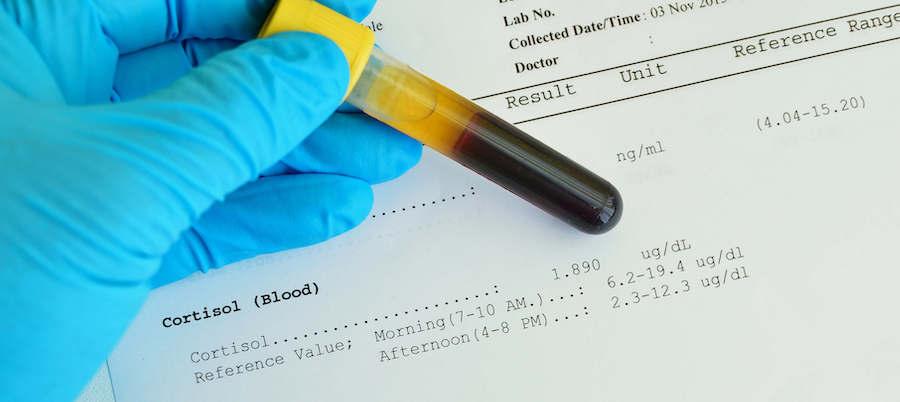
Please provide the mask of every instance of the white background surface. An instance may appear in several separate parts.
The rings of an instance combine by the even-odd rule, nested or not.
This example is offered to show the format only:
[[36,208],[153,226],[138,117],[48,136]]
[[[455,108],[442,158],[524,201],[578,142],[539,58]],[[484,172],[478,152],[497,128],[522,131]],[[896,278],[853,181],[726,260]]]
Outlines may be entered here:
[[[900,100],[896,92],[897,44],[886,44],[522,125],[526,130],[616,183],[626,198],[626,216],[619,228],[604,237],[587,237],[573,231],[478,177],[430,152],[411,174],[378,189],[375,212],[446,197],[475,186],[478,196],[437,209],[375,218],[346,236],[318,247],[266,256],[156,291],[111,359],[112,380],[120,399],[129,401],[194,400],[349,400],[393,401],[408,400],[543,400],[698,401],[895,400],[900,357],[895,316],[895,288],[900,276],[888,254],[900,234],[900,209],[895,186],[897,138],[894,119]],[[426,2],[395,0],[382,2],[376,17],[389,28],[379,36],[385,49],[471,97],[882,6],[880,1],[840,2],[733,0],[721,7],[521,52],[504,51],[508,38],[653,6],[653,1],[518,1],[502,6],[484,1]],[[554,317],[584,304],[592,310],[592,318],[535,332],[517,331],[516,336],[384,366],[369,330],[346,333],[355,343],[355,353],[205,385],[194,384],[191,372],[216,366],[189,364],[189,353],[261,335],[286,336],[482,289],[500,283],[505,298],[563,293],[582,285],[588,296],[546,312]],[[752,278],[719,290],[698,290],[690,295],[616,310],[610,298],[631,293],[606,289],[606,278],[644,269],[641,251],[683,237],[696,245],[687,261],[737,245],[744,249]],[[316,280],[326,291],[320,298],[232,316],[170,331],[157,325],[161,317],[236,298],[246,300],[265,291]],[[756,118],[861,95],[870,101],[866,111],[805,122],[760,134]],[[552,23],[504,29],[500,16],[539,6],[555,8],[559,15]],[[549,270],[594,257],[603,261],[603,273],[589,279],[553,281]],[[704,69],[733,72],[734,59],[713,57],[681,66],[674,62],[668,80],[677,80]],[[557,68],[522,76],[509,72],[513,60],[562,54],[565,62]],[[669,148],[665,154],[633,164],[619,164],[615,153],[660,140]],[[482,103],[502,116],[518,119],[554,112],[559,104],[510,111],[500,97]],[[777,61],[853,41],[847,37],[758,56]],[[102,369],[84,400],[103,400],[109,381]],[[650,90],[664,81],[646,81],[634,90]],[[865,35],[898,36],[900,32],[883,29]],[[687,277],[696,288],[703,274],[694,271]],[[519,316],[504,311],[504,319],[517,324]],[[603,90],[590,89],[584,96],[599,96]],[[289,348],[274,351],[293,358]]]

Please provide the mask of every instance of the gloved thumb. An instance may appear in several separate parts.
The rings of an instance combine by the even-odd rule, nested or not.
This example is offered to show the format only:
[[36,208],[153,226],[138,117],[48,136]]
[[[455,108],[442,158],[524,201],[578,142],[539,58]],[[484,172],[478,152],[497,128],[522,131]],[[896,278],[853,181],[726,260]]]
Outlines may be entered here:
[[334,43],[324,37],[307,33],[286,33],[250,42],[216,56],[170,86],[141,99],[112,106],[115,124],[127,124],[121,131],[137,131],[138,147],[132,147],[131,161],[152,174],[155,183],[163,188],[149,190],[172,195],[185,204],[192,220],[213,203],[245,183],[256,178],[265,169],[277,162],[331,115],[341,103],[348,84],[349,71],[345,57]]

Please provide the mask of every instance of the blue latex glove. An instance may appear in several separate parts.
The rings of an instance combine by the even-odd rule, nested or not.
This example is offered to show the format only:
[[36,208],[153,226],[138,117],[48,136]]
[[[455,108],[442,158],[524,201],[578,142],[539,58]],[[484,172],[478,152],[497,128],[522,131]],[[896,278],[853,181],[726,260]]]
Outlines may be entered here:
[[[54,1],[0,0],[0,277],[0,345],[0,400],[48,401],[73,399],[101,364],[153,287],[258,254],[317,243],[352,228],[367,216],[373,199],[370,184],[394,178],[416,163],[422,150],[418,143],[362,115],[335,113],[347,88],[348,66],[336,45],[313,34],[293,33],[240,44],[254,36],[271,4],[271,0],[132,0]],[[368,13],[374,0],[333,0],[322,2],[358,20]]]

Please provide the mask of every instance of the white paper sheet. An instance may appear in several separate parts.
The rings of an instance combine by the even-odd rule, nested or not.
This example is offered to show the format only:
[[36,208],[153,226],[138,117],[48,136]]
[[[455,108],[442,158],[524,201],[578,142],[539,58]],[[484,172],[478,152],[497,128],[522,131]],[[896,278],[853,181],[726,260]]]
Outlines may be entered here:
[[[674,2],[557,0],[441,1],[383,0],[369,21],[383,48],[575,159],[617,185],[625,200],[625,216],[614,232],[598,237],[581,234],[443,157],[429,152],[411,174],[378,188],[372,218],[347,235],[321,245],[258,258],[156,290],[108,363],[117,401],[601,401],[886,401],[900,398],[900,344],[896,290],[900,277],[895,255],[900,232],[897,117],[900,112],[900,5],[877,1],[692,0]],[[166,328],[164,319],[234,305],[241,310]],[[516,63],[532,63],[532,70],[517,73]],[[292,298],[264,304],[273,293]]]

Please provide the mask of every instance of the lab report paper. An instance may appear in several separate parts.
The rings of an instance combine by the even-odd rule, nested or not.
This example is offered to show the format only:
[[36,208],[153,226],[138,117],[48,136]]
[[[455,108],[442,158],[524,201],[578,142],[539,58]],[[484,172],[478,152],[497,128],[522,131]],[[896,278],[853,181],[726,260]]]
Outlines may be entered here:
[[900,399],[900,338],[897,255],[900,232],[900,128],[900,5],[882,1],[738,0],[461,0],[447,1],[383,0],[367,22],[384,49],[610,180],[621,190],[625,207],[621,225],[602,237],[582,234],[446,158],[427,150],[421,164],[401,179],[377,187],[375,208],[360,228],[321,245],[259,257],[156,290],[108,361],[112,387],[118,401],[894,401]]

